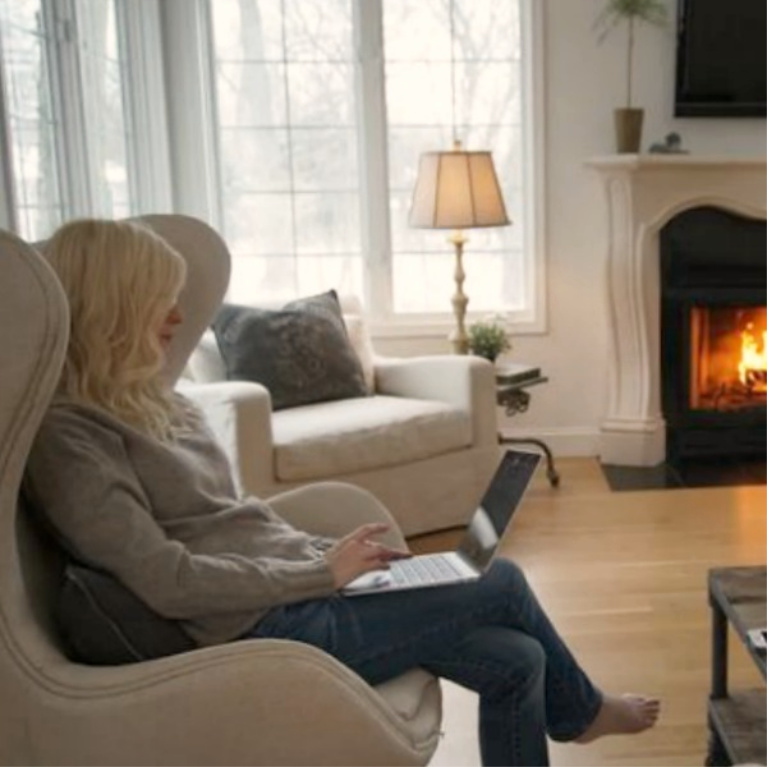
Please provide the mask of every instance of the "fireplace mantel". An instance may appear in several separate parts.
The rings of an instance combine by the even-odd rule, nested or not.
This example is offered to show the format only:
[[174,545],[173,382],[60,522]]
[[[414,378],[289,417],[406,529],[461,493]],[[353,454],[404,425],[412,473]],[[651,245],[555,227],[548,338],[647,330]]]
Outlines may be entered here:
[[767,157],[699,157],[692,155],[617,155],[590,159],[585,164],[600,175],[606,195],[608,214],[607,258],[607,285],[609,304],[610,348],[608,366],[608,398],[606,412],[601,424],[600,457],[602,463],[635,466],[654,466],[665,459],[666,441],[660,394],[660,301],[659,232],[668,221],[683,211],[693,207],[712,206],[757,219],[767,219]]

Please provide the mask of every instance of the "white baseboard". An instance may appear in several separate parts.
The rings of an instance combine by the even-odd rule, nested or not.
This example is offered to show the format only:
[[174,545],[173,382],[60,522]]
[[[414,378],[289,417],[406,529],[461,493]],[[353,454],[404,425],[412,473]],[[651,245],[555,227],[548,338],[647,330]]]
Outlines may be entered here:
[[500,430],[504,435],[518,439],[529,437],[543,441],[549,448],[555,457],[597,457],[599,453],[601,435],[599,430],[586,428],[536,429],[513,428],[505,427]]

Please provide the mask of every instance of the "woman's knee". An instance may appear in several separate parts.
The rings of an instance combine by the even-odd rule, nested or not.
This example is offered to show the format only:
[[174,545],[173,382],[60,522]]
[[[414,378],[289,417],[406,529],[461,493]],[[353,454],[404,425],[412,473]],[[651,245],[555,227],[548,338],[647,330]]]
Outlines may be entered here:
[[543,689],[547,659],[544,649],[536,639],[523,632],[501,626],[486,626],[473,630],[450,655],[422,664],[431,672],[452,680],[477,692],[489,701],[505,698],[508,694],[527,696]]
[[527,591],[529,587],[527,581],[525,574],[519,565],[509,559],[499,558],[493,562],[487,574],[488,578],[502,586],[505,589],[510,590],[517,594]]
[[510,643],[515,654],[519,656],[521,663],[528,671],[529,677],[536,677],[544,673],[547,660],[545,650],[538,640],[526,634],[519,632],[513,632],[514,636]]
[[539,685],[545,676],[547,659],[545,651],[539,641],[524,632],[498,627],[489,627],[476,633],[475,637],[483,647],[485,659],[494,659],[497,663],[497,677],[499,681],[503,680],[501,687],[505,689],[516,689],[520,692],[527,689],[532,689]]

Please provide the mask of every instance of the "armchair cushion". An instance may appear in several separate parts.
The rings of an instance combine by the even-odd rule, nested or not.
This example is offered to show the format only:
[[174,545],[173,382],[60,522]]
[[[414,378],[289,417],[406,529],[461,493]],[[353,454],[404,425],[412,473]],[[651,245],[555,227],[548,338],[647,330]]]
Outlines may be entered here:
[[108,574],[70,562],[64,570],[64,578],[56,607],[56,622],[65,642],[70,659],[89,665],[119,665],[162,657],[192,650],[197,646],[175,621],[163,618],[150,609],[120,582]]
[[350,342],[335,290],[290,302],[279,311],[224,304],[212,325],[226,369],[227,378],[231,380],[247,380],[262,384],[269,390],[274,411],[311,403],[366,396],[368,391],[359,359]]
[[439,401],[375,395],[370,398],[308,405],[274,414],[272,421],[275,454],[274,471],[279,480],[290,482],[317,480],[416,461],[470,447],[472,439],[472,427],[469,413]]

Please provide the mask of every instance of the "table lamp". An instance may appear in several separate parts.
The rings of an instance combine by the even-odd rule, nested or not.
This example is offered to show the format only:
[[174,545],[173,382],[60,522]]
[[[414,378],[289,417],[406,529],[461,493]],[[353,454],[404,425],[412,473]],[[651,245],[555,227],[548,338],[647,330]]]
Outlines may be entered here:
[[462,151],[460,142],[456,141],[452,151],[422,153],[409,218],[409,225],[416,228],[441,229],[454,229],[453,234],[448,239],[455,247],[456,260],[454,277],[457,289],[451,300],[456,320],[456,329],[449,335],[455,354],[468,353],[469,342],[464,323],[468,298],[463,291],[465,276],[463,265],[463,247],[467,240],[463,234],[462,229],[503,226],[510,225],[490,151]]

